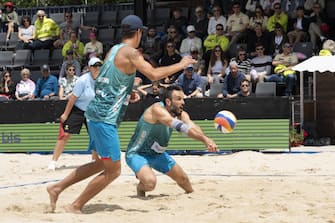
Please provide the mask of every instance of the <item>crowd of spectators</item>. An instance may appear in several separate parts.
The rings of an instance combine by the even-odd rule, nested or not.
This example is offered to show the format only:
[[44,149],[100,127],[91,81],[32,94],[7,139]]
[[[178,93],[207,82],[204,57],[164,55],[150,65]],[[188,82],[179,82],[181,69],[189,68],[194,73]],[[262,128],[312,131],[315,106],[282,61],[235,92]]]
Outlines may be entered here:
[[[204,5],[199,5],[193,8],[189,18],[183,15],[181,8],[171,8],[171,17],[163,25],[164,29],[158,29],[156,24],[149,24],[148,29],[143,35],[139,50],[147,61],[154,66],[165,66],[179,62],[183,56],[190,55],[199,62],[156,83],[145,78],[142,74],[138,73],[134,86],[134,93],[139,100],[148,97],[159,97],[160,89],[172,84],[179,85],[183,88],[186,98],[201,97],[217,97],[224,98],[245,97],[254,95],[257,83],[267,81],[285,83],[284,95],[290,96],[294,94],[293,90],[296,79],[295,73],[291,68],[306,57],[303,52],[294,52],[295,45],[304,42],[311,42],[315,55],[322,49],[323,43],[330,38],[330,22],[325,11],[325,0],[301,0],[279,1],[275,0],[222,1],[210,0]],[[4,3],[6,10],[1,16],[1,30],[7,33],[6,40],[10,39],[17,29],[18,41],[16,49],[60,49],[64,60],[56,74],[51,74],[49,64],[41,65],[41,76],[35,86],[29,78],[30,72],[29,67],[23,68],[21,72],[22,78],[18,84],[11,81],[11,70],[6,70],[1,74],[0,99],[26,100],[39,99],[47,100],[54,99],[67,99],[77,77],[85,71],[85,65],[92,56],[103,58],[107,52],[97,34],[100,28],[87,25],[73,20],[73,13],[67,10],[64,14],[64,22],[59,24],[47,16],[43,10],[37,10],[35,22],[28,15],[22,16],[20,24],[12,2]],[[89,42],[82,42],[80,34],[84,30],[90,30]],[[334,53],[330,48],[330,55]],[[45,87],[46,91],[41,90]]]

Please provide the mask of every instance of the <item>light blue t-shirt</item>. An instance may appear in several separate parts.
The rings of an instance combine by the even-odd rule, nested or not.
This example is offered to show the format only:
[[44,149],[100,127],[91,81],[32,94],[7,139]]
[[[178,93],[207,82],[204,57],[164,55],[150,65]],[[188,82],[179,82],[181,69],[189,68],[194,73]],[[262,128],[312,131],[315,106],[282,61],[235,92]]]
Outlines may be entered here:
[[73,95],[77,97],[77,99],[74,105],[78,108],[84,111],[86,111],[89,103],[94,97],[95,96],[94,89],[94,84],[95,82],[90,72],[88,72],[79,77],[72,91]]
[[116,45],[111,49],[111,52],[100,69],[100,71],[95,83],[95,96],[88,106],[87,110],[85,113],[86,118],[93,121],[98,122],[102,122],[114,125],[118,127],[126,111],[129,101],[133,86],[135,75],[135,73],[128,75],[122,72],[115,66],[114,61],[116,55],[120,48],[125,46],[124,42],[120,44]]

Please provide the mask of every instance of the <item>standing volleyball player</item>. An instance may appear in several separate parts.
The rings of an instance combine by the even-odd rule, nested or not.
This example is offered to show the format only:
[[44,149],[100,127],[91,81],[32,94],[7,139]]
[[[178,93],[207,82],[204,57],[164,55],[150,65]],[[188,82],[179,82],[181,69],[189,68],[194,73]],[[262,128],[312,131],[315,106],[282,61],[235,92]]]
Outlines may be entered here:
[[95,97],[89,105],[85,114],[87,120],[90,139],[90,146],[95,149],[100,158],[94,162],[88,163],[79,167],[62,180],[52,185],[47,188],[50,199],[51,211],[55,210],[57,200],[59,195],[63,190],[72,185],[95,174],[100,173],[92,179],[82,193],[71,204],[66,207],[66,211],[76,213],[81,213],[81,210],[86,203],[120,175],[121,171],[120,154],[120,147],[117,129],[125,113],[131,95],[136,69],[152,80],[159,80],[183,69],[189,65],[197,62],[190,57],[185,57],[178,63],[170,66],[154,68],[150,65],[136,49],[139,45],[144,27],[141,19],[134,15],[129,15],[122,20],[121,27],[122,43],[115,45],[108,54],[96,80],[95,87]]
[[209,152],[217,152],[217,146],[214,141],[206,136],[203,132],[200,127],[195,124],[190,118],[187,112],[183,111],[184,103],[184,94],[182,88],[171,84],[165,91],[162,102],[155,103],[145,110],[138,123],[127,149],[126,156],[126,161],[128,165],[134,172],[139,180],[137,187],[137,196],[145,196],[145,192],[151,191],[155,188],[157,180],[152,168],[162,173],[167,175],[177,182],[180,187],[184,189],[186,193],[194,192],[189,179],[184,171],[166,151],[173,129],[190,137],[204,143]]

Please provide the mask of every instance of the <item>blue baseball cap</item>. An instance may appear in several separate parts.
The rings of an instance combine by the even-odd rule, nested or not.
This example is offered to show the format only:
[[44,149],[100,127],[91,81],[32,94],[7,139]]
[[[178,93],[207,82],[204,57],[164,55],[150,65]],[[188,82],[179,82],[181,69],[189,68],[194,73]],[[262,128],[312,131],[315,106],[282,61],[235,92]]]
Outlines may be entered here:
[[145,26],[143,26],[143,22],[142,22],[141,18],[135,15],[129,15],[124,18],[123,18],[121,22],[121,26],[124,25],[129,26],[130,31],[131,30],[135,30],[140,29],[145,30],[148,28]]

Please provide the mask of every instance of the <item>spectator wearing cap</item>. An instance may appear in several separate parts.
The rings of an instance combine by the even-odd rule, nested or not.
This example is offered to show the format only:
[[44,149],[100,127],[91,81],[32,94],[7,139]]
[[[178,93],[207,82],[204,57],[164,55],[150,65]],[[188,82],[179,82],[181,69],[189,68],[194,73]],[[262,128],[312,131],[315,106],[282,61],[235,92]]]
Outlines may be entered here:
[[69,50],[69,49],[73,51],[73,57],[79,61],[80,62],[82,62],[82,59],[84,55],[84,47],[85,47],[83,43],[78,39],[77,33],[73,31],[70,35],[70,39],[65,43],[62,49],[62,54],[64,58],[66,55],[67,50]]
[[15,8],[14,4],[11,2],[7,2],[4,4],[5,10],[6,11],[2,14],[1,18],[3,25],[4,23],[3,30],[5,32],[7,32],[6,38],[6,42],[8,42],[13,32],[18,31],[19,21],[17,12],[14,10]]
[[91,33],[90,31],[89,37],[90,41],[85,44],[84,49],[84,57],[88,62],[91,57],[96,57],[101,58],[103,53],[103,44],[99,41],[97,40],[96,33],[92,31]]
[[186,99],[187,98],[199,98],[203,97],[202,90],[202,81],[200,76],[196,73],[194,71],[193,65],[190,65],[185,68],[183,73],[179,76],[175,83],[176,85],[180,86],[183,90]]
[[202,57],[202,40],[198,37],[196,36],[195,32],[195,28],[193,25],[189,25],[188,27],[187,25],[187,36],[186,38],[182,40],[181,46],[179,51],[180,51],[181,56],[188,55],[192,54],[191,53],[191,48],[194,47],[198,49],[198,52],[201,57]]
[[37,80],[36,87],[34,93],[33,98],[37,99],[41,99],[48,100],[57,99],[58,91],[58,82],[56,77],[50,74],[50,69],[49,65],[45,64],[41,66],[41,72],[42,76]]
[[73,57],[73,52],[70,48],[66,53],[66,58],[62,64],[59,75],[59,79],[65,76],[66,67],[70,64],[74,66],[75,68],[75,74],[76,76],[80,76],[81,72],[81,66],[78,60]]
[[208,34],[207,30],[208,28],[209,19],[207,17],[203,7],[201,6],[197,6],[195,9],[194,17],[191,18],[190,24],[193,25],[194,25],[195,29],[196,36],[202,39],[202,41],[205,39]]
[[37,10],[37,17],[38,17],[35,22],[34,25],[36,29],[35,36],[35,40],[33,41],[32,48],[33,50],[38,49],[51,49],[53,46],[53,42],[60,37],[60,30],[59,26],[53,19],[49,18],[46,17],[45,11],[41,10]]

